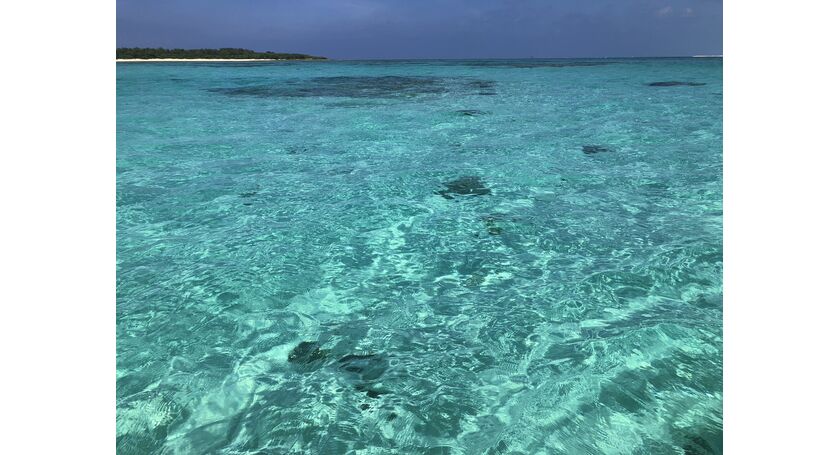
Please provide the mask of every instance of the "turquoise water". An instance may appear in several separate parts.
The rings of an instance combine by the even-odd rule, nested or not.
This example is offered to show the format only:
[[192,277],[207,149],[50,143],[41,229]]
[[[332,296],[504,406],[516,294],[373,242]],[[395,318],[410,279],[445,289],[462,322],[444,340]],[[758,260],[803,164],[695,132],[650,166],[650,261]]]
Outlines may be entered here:
[[117,64],[117,449],[120,454],[411,454],[711,454],[722,452],[722,67],[721,59],[622,59],[614,60],[567,60]]

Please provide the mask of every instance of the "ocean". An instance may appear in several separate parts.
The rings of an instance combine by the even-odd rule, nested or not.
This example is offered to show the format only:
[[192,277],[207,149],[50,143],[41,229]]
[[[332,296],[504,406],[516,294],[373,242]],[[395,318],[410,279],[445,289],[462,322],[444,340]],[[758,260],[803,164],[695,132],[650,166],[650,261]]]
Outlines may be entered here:
[[116,447],[122,454],[720,454],[722,442],[722,62],[721,58],[666,58],[658,59],[454,60],[117,64],[117,270]]

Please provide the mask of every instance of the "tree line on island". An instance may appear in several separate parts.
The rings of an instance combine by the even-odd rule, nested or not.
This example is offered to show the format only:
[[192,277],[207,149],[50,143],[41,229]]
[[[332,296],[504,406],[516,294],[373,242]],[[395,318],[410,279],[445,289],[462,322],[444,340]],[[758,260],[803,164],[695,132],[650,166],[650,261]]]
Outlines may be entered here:
[[175,49],[153,48],[116,48],[116,59],[265,59],[288,60],[325,60],[325,57],[296,53],[257,52],[252,50],[239,48],[201,49]]

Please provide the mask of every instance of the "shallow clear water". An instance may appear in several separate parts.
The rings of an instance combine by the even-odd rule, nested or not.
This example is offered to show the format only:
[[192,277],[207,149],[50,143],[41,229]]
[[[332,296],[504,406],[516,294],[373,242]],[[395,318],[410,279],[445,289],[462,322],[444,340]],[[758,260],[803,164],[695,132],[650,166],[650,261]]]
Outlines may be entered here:
[[[330,454],[699,454],[720,452],[722,425],[722,61],[718,59],[578,60],[117,64],[117,447],[119,453]],[[671,80],[705,85],[647,84]]]

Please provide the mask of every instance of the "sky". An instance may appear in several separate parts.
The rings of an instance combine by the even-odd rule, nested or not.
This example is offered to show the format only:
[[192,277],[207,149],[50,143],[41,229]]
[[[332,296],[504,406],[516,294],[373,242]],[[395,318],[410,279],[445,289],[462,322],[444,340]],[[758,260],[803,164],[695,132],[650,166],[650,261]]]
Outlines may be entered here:
[[205,48],[240,47],[258,51],[297,52],[337,59],[398,58],[506,58],[623,57],[714,55],[722,54],[722,0],[227,0],[117,0],[117,47]]

